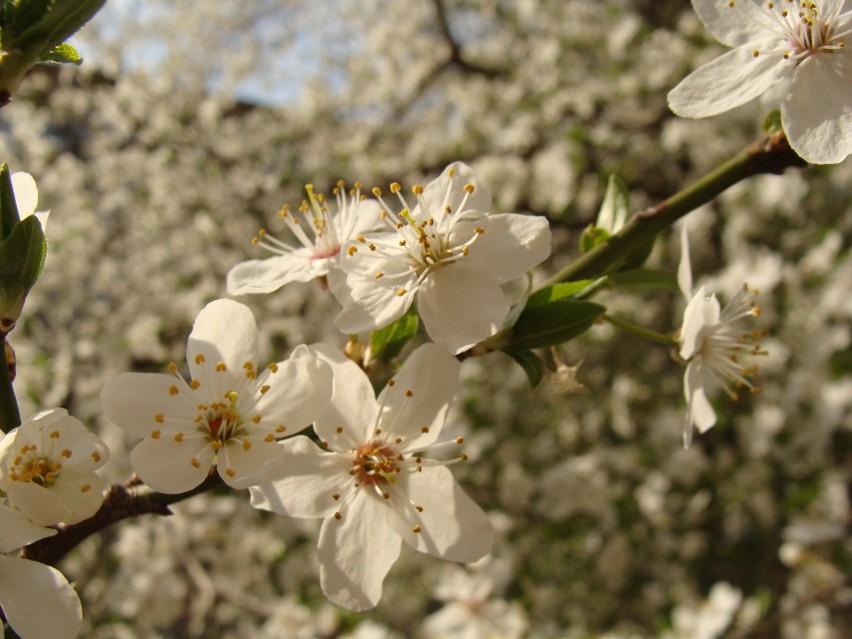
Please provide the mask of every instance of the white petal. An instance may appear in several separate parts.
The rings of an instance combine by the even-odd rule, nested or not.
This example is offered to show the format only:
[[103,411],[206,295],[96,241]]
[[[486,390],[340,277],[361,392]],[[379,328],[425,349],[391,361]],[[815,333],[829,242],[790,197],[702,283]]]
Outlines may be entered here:
[[[193,392],[172,375],[147,373],[122,373],[107,382],[101,392],[100,400],[102,408],[107,417],[117,425],[132,435],[141,438],[149,436],[152,431],[163,427],[154,419],[157,414],[168,415],[170,420],[186,421],[189,425],[198,413],[194,405],[198,402],[184,396]],[[179,389],[179,393],[174,396],[170,390],[173,386]]]
[[705,432],[716,424],[716,415],[706,395],[706,387],[707,379],[700,361],[692,361],[687,367],[684,380],[684,393],[687,401],[691,421],[701,433]]
[[246,486],[246,481],[257,475],[266,463],[279,456],[280,452],[275,440],[268,440],[260,436],[250,436],[235,440],[230,440],[218,452],[218,472],[225,483],[234,488],[242,488]]
[[461,238],[473,237],[473,227],[482,226],[485,232],[470,246],[468,257],[464,261],[481,269],[489,271],[498,283],[504,283],[522,276],[549,256],[551,249],[551,234],[548,220],[542,216],[511,214],[490,215],[479,222],[460,222],[450,237],[455,236],[457,228]]
[[90,518],[99,510],[103,502],[104,480],[94,472],[80,474],[65,470],[50,489],[59,497],[68,514],[61,521],[66,524],[74,524]]
[[[401,476],[390,499],[397,508],[395,517],[389,517],[389,523],[406,542],[418,550],[447,560],[466,563],[476,561],[490,552],[494,538],[493,527],[483,510],[465,494],[446,466],[423,467],[422,472]],[[420,525],[420,532],[416,533],[412,530],[415,525]],[[423,510],[419,512],[413,506],[420,506]]]
[[705,287],[701,286],[689,302],[684,312],[684,320],[681,330],[681,348],[679,354],[681,358],[688,360],[692,358],[701,350],[706,332],[718,324],[721,313],[721,307],[715,295],[707,296]]
[[[380,425],[390,438],[403,438],[403,450],[425,447],[436,440],[443,426],[449,407],[458,391],[460,367],[460,362],[443,348],[433,344],[424,344],[411,353],[400,370],[393,378],[394,383],[385,387],[380,396],[379,403],[384,409]],[[428,429],[428,433],[423,433],[424,428]]]
[[[793,72],[793,62],[768,52],[773,47],[774,41],[757,41],[738,47],[703,65],[688,76],[668,94],[669,105],[673,112],[682,117],[699,118],[717,115],[742,105],[757,97],[782,78]],[[756,50],[767,51],[757,56],[753,55]]]
[[11,628],[24,639],[72,639],[78,635],[82,624],[82,610],[79,598],[64,576],[54,568],[34,561],[6,556],[0,556],[0,603]]
[[687,224],[684,221],[681,226],[681,255],[678,267],[677,276],[678,285],[684,297],[688,300],[692,297],[692,276],[690,258]]
[[354,611],[365,610],[376,606],[381,597],[383,580],[400,553],[401,538],[390,528],[385,520],[388,505],[378,497],[362,490],[358,492],[345,509],[340,520],[330,517],[324,520],[320,533],[318,550],[321,584],[324,594],[333,602]]
[[847,48],[842,51],[811,56],[800,64],[793,77],[791,91],[782,105],[782,124],[792,148],[806,161],[815,164],[832,164],[842,162],[852,151],[852,49]]
[[35,212],[38,201],[38,191],[35,179],[29,173],[23,172],[16,172],[11,175],[11,179],[14,195],[20,218],[22,219],[31,215]]
[[303,248],[284,255],[278,255],[264,259],[245,261],[234,266],[227,275],[227,290],[230,295],[259,294],[270,293],[291,282],[306,282],[328,273],[330,259],[313,259],[309,249]]
[[[318,344],[309,347],[329,365],[333,372],[333,395],[326,410],[315,423],[315,430],[322,440],[328,442],[333,450],[349,450],[369,441],[372,435],[376,416],[379,408],[372,385],[365,372],[356,364],[350,360],[338,349],[325,345]],[[343,431],[338,433],[338,427]]]
[[765,29],[759,21],[759,10],[752,0],[738,0],[734,2],[727,0],[692,0],[693,6],[700,19],[717,40],[730,47],[735,47],[756,39],[765,33]]
[[70,512],[58,495],[49,489],[30,482],[12,482],[8,491],[9,501],[29,519],[40,526],[50,526],[64,521]]
[[316,355],[305,349],[295,351],[289,359],[279,363],[272,370],[268,369],[258,377],[259,387],[268,386],[268,390],[260,396],[254,408],[254,414],[247,413],[243,417],[251,420],[255,415],[260,415],[263,425],[271,427],[285,426],[287,435],[295,433],[305,428],[313,422],[325,411],[332,394],[332,370],[327,363],[319,360]]
[[[227,390],[228,382],[242,376],[244,363],[256,364],[258,353],[258,335],[256,321],[248,307],[232,300],[220,299],[208,304],[198,315],[188,340],[187,351],[187,359],[193,379],[202,381],[209,380],[216,380],[215,396],[219,397]],[[211,372],[219,361],[224,362],[230,374],[226,375],[215,375]],[[200,354],[205,361],[200,363],[196,360]]]
[[189,491],[202,483],[208,475],[212,464],[213,450],[209,443],[200,437],[187,437],[180,442],[174,440],[174,430],[164,429],[158,440],[149,436],[137,445],[130,454],[130,461],[134,470],[147,485],[159,492],[170,494],[178,494]]
[[57,530],[40,526],[34,523],[21,513],[5,505],[0,504],[0,553],[10,552],[41,539],[57,534]]
[[[481,184],[470,166],[461,162],[453,162],[444,169],[439,177],[426,185],[422,198],[427,205],[428,211],[421,211],[421,207],[417,206],[413,212],[415,219],[419,219],[424,212],[434,214],[443,208],[448,188],[452,180],[452,186],[447,204],[455,214],[465,194],[464,186],[471,183],[475,188],[474,193],[469,195],[464,209],[478,211],[484,213],[490,212],[492,203],[492,197],[488,189]],[[454,172],[454,178],[449,177],[450,171]]]
[[[346,279],[347,287],[336,286],[335,296],[344,308],[334,321],[336,325],[343,333],[352,334],[376,330],[385,326],[404,315],[413,302],[416,289],[413,285],[414,280],[396,281],[389,285],[384,281],[374,279],[370,276],[350,275]],[[402,295],[397,294],[400,289],[408,291]]]
[[467,265],[462,261],[436,270],[423,282],[418,297],[418,312],[431,339],[455,355],[491,336],[499,330],[509,310],[509,305],[499,285],[489,272]]
[[262,483],[250,488],[252,506],[284,515],[303,518],[325,517],[333,514],[340,506],[340,501],[333,498],[335,494],[341,495],[342,489],[349,478],[348,471],[352,465],[351,461],[338,454],[324,452],[307,437],[298,436],[275,445],[282,451],[275,460],[266,464],[258,477]]

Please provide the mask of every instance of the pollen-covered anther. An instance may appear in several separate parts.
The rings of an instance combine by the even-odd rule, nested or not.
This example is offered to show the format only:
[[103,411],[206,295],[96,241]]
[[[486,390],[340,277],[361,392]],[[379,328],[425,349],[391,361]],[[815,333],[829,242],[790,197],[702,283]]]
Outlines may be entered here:
[[68,449],[63,449],[60,453],[61,456],[65,458],[70,458],[72,455],[72,451]]
[[178,432],[174,437],[174,441],[178,443],[182,442],[184,439],[184,433],[182,432]]
[[412,532],[416,533],[420,533],[422,530],[420,525],[416,525],[412,528]]
[[410,389],[405,392],[406,397],[413,397],[414,394],[412,390],[411,391]]
[[216,365],[215,370],[218,372],[226,372],[227,370],[227,366],[225,362],[221,361],[218,361]]
[[339,521],[340,520],[342,519],[342,514],[338,511],[334,513],[334,518]]
[[198,390],[201,386],[201,385],[200,381],[196,380],[192,380],[190,384],[190,385],[193,390]]
[[270,390],[271,386],[269,385],[262,385],[259,390],[260,394],[264,394]]
[[50,431],[49,437],[52,439],[57,439],[61,436],[60,435],[59,431],[55,430],[51,432]]
[[264,438],[264,442],[269,443],[273,442],[275,441],[275,437],[271,434],[267,434]]
[[91,454],[91,456],[92,460],[97,463],[101,461],[101,456],[99,452],[94,450]]
[[80,487],[80,491],[84,493],[89,492],[87,491],[91,490],[91,485],[87,483],[85,484],[84,484]]

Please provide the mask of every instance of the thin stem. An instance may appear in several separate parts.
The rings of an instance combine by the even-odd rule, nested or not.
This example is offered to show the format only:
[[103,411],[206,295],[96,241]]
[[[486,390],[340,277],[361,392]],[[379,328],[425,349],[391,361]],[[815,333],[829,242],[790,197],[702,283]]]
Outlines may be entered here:
[[164,516],[173,514],[167,506],[224,485],[218,474],[214,473],[195,489],[181,494],[167,494],[159,493],[133,480],[125,485],[115,485],[111,486],[99,511],[90,519],[69,526],[61,525],[57,526],[58,534],[41,540],[27,546],[23,550],[22,555],[26,558],[50,565],[54,565],[88,537],[119,521],[146,514],[154,514]]
[[8,432],[21,424],[21,418],[16,398],[12,384],[8,363],[6,357],[6,344],[5,335],[0,338],[0,352],[2,352],[2,366],[0,366],[0,429],[4,432]]
[[617,327],[648,340],[671,347],[676,347],[678,344],[676,340],[670,336],[637,325],[617,317],[605,313],[601,318]]
[[657,205],[637,214],[616,234],[566,267],[543,283],[542,287],[558,283],[598,277],[614,270],[633,252],[660,232],[688,213],[707,203],[731,186],[748,177],[764,173],[781,174],[787,167],[807,165],[792,151],[783,133],[775,133],[752,144],[736,156],[690,186]]

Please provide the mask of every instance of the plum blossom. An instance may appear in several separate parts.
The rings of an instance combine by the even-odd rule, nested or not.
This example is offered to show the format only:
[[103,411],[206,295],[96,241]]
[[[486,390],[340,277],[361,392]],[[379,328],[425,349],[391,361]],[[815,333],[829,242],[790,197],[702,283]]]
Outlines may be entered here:
[[381,596],[383,579],[399,555],[402,540],[422,552],[455,562],[472,562],[489,553],[494,535],[488,517],[459,487],[446,465],[465,456],[446,461],[425,458],[424,453],[462,444],[462,438],[437,443],[451,402],[457,392],[460,364],[453,356],[432,343],[416,349],[376,400],[366,373],[338,352],[318,346],[317,351],[334,369],[334,393],[328,409],[314,426],[322,444],[322,449],[306,437],[296,437],[280,442],[285,454],[266,465],[251,490],[253,506],[300,518],[323,518],[318,545],[322,590],[331,601],[355,611],[375,607]]
[[347,192],[343,182],[339,182],[333,192],[337,208],[336,215],[330,211],[325,196],[314,192],[312,185],[306,185],[308,200],[302,202],[297,215],[286,206],[279,211],[279,215],[300,245],[295,246],[279,240],[262,228],[253,240],[254,244],[272,253],[272,257],[243,262],[232,268],[227,277],[227,289],[230,295],[241,295],[251,293],[270,293],[291,282],[306,282],[316,278],[336,277],[339,272],[337,268],[342,245],[377,225],[378,202],[364,199],[360,191],[360,185],[356,183],[353,189]]
[[783,87],[784,100],[781,104],[781,121],[791,146],[802,158],[811,163],[828,164],[841,162],[852,150],[852,49],[846,42],[852,32],[852,12],[848,0],[735,0],[693,0],[693,6],[703,23],[719,41],[734,49],[695,70],[668,94],[669,106],[679,116],[698,118],[716,115],[746,103],[777,85]]
[[366,238],[360,237],[343,258],[343,268],[347,271],[346,286],[334,291],[344,308],[336,319],[337,327],[348,334],[382,328],[403,315],[417,298],[418,312],[431,339],[455,355],[498,332],[510,310],[509,302],[500,285],[521,276],[548,257],[550,250],[550,229],[545,217],[514,214],[491,214],[491,194],[479,184],[470,167],[456,161],[427,186],[415,185],[412,190],[417,202],[412,208],[403,195],[399,183],[392,183],[390,190],[400,201],[402,209],[395,214],[378,189],[373,190],[383,207],[382,218],[390,231]]
[[123,373],[106,384],[101,393],[102,408],[109,418],[132,435],[143,438],[130,455],[131,464],[142,480],[156,490],[166,493],[181,493],[198,487],[215,466],[224,482],[232,486],[259,470],[265,462],[281,453],[276,440],[306,427],[322,412],[331,393],[331,370],[303,346],[295,349],[290,358],[261,370],[257,370],[258,334],[255,319],[248,307],[231,300],[221,299],[210,303],[199,313],[188,341],[187,358],[192,380],[187,382],[179,373],[174,363],[169,365],[169,374]]
[[684,446],[688,448],[692,441],[693,424],[702,434],[716,424],[716,416],[707,396],[708,388],[720,385],[733,400],[739,396],[732,387],[746,387],[753,391],[758,390],[752,381],[758,371],[754,364],[741,362],[742,356],[763,354],[757,341],[764,333],[758,330],[742,332],[734,326],[740,319],[759,315],[759,309],[754,301],[756,292],[743,285],[727,304],[722,308],[715,294],[708,294],[703,285],[693,294],[687,230],[684,223],[681,232],[682,253],[678,271],[678,285],[688,301],[679,338],[680,345],[679,356],[687,363],[684,380],[684,392],[688,408],[683,434]]
[[65,577],[53,567],[9,554],[28,544],[56,534],[56,530],[35,524],[20,512],[0,503],[0,606],[9,625],[23,639],[71,639],[79,634],[82,622],[82,610],[79,598]]
[[20,219],[22,220],[27,217],[34,215],[40,222],[43,230],[45,230],[50,211],[36,211],[36,207],[38,202],[38,190],[36,182],[32,175],[26,172],[16,172],[11,175],[11,180]]
[[88,519],[97,512],[103,501],[103,480],[95,471],[106,463],[109,457],[109,450],[104,442],[63,409],[56,408],[40,412],[6,435],[0,443],[0,486],[13,506],[38,525],[47,526],[59,523],[72,524]]

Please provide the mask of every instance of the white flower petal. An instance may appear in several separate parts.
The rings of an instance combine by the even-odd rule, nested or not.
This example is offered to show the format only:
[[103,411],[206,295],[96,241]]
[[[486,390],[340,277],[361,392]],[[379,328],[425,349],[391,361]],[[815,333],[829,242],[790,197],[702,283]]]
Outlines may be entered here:
[[278,255],[263,259],[245,261],[234,266],[227,275],[227,290],[230,295],[259,294],[272,293],[290,282],[306,282],[326,274],[332,261],[328,259],[313,259],[310,249],[302,248],[283,255]]
[[82,610],[79,598],[64,576],[57,569],[34,561],[6,556],[0,556],[0,604],[10,625],[22,639],[72,639],[78,635],[82,624]]
[[57,530],[40,526],[34,523],[21,513],[3,504],[0,504],[0,553],[11,552],[36,541],[57,534]]
[[130,455],[130,461],[134,470],[147,485],[159,492],[170,494],[178,494],[189,491],[202,483],[209,473],[213,459],[213,450],[209,442],[200,437],[187,437],[181,441],[175,441],[174,430],[164,429],[159,438],[147,437],[134,448]]
[[[397,507],[392,517],[388,517],[388,522],[408,544],[420,551],[447,560],[467,563],[476,561],[490,552],[494,538],[493,528],[488,518],[481,508],[466,495],[445,466],[423,467],[422,472],[400,477],[399,486],[391,492],[391,499]],[[412,530],[414,525],[420,525],[420,532],[416,533]],[[415,510],[411,504],[421,507],[422,511]]]
[[[188,340],[187,351],[187,359],[193,380],[215,380],[216,389],[213,396],[219,397],[231,387],[233,379],[243,379],[243,365],[247,363],[256,364],[258,353],[258,335],[256,321],[251,311],[244,305],[229,299],[219,299],[208,304],[198,315]],[[211,375],[211,370],[221,360],[226,366],[230,374]],[[197,361],[199,356],[204,358],[203,362]]]
[[[474,185],[475,189],[473,193],[469,195],[465,205],[465,209],[486,213],[491,210],[492,197],[489,191],[480,182],[470,166],[461,162],[453,162],[444,169],[440,176],[425,186],[422,200],[427,203],[430,212],[441,211],[444,206],[448,188],[452,182],[449,199],[446,201],[446,205],[450,206],[453,212],[457,212],[459,205],[466,194],[464,187],[468,184]],[[416,206],[413,212],[414,218],[419,220],[421,212],[421,206]],[[454,171],[454,177],[450,177],[449,172]]]
[[840,51],[810,56],[799,65],[793,77],[791,90],[782,106],[782,124],[792,148],[806,161],[815,164],[830,164],[842,162],[852,151],[852,47]]
[[[413,302],[416,289],[413,285],[413,278],[404,281],[398,280],[390,284],[375,280],[372,276],[350,275],[346,279],[346,287],[336,286],[335,296],[343,308],[335,320],[336,325],[343,333],[352,334],[381,329],[405,314]],[[402,296],[397,292],[402,289],[406,291]]]
[[20,220],[34,214],[38,201],[38,191],[36,182],[31,174],[24,172],[16,172],[11,175],[12,186]]
[[418,310],[426,330],[431,339],[454,354],[458,353],[497,333],[509,311],[509,305],[499,285],[490,273],[462,261],[434,271],[425,281],[419,291]]
[[[155,421],[155,416],[162,413],[169,416],[170,420],[184,421],[190,425],[197,414],[194,401],[188,401],[182,395],[192,392],[174,376],[163,374],[141,373],[122,373],[107,382],[101,392],[100,398],[102,410],[110,420],[133,436],[141,438],[148,437],[153,430],[161,428],[161,424]],[[179,390],[179,394],[173,394],[169,391],[173,386]]]
[[673,112],[682,117],[700,118],[717,115],[744,104],[757,97],[781,79],[794,71],[793,62],[768,53],[754,56],[756,50],[771,50],[775,44],[774,40],[752,42],[738,47],[703,65],[688,76],[668,94],[669,105]]
[[730,47],[735,47],[757,39],[766,33],[765,29],[759,21],[757,6],[750,0],[738,0],[734,3],[729,0],[692,0],[693,6],[700,19],[717,40]]
[[[551,234],[547,217],[516,214],[500,214],[490,216],[476,222],[461,222],[457,226],[459,237],[467,238],[473,236],[473,227],[480,226],[486,231],[470,246],[468,255],[464,261],[468,264],[489,272],[498,283],[504,283],[522,276],[549,256],[551,249]],[[451,239],[458,234],[454,229]]]
[[305,428],[317,419],[325,411],[332,394],[332,370],[328,364],[320,360],[307,349],[295,351],[289,359],[277,364],[273,371],[268,369],[258,377],[258,383],[261,387],[268,386],[268,390],[261,395],[255,406],[254,415],[250,412],[242,416],[248,420],[259,414],[263,424],[270,427],[285,426],[287,435],[293,434]]
[[101,477],[93,472],[87,473],[74,473],[64,470],[62,474],[54,484],[51,489],[61,500],[68,514],[60,521],[65,524],[74,524],[90,518],[99,510],[103,502],[104,481]]
[[267,462],[277,457],[280,453],[276,441],[266,439],[260,436],[249,436],[238,439],[230,439],[218,452],[217,470],[224,482],[230,486],[238,489],[244,487],[246,481],[257,475]]
[[[458,391],[460,367],[460,362],[443,348],[433,344],[424,344],[411,353],[399,371],[393,378],[394,384],[386,386],[380,395],[379,402],[384,408],[381,423],[382,429],[391,439],[400,438],[405,442],[401,446],[405,450],[427,446],[436,440],[444,423],[448,409]],[[429,432],[423,433],[425,427]]]
[[346,482],[347,473],[352,464],[341,455],[324,452],[307,437],[299,436],[278,443],[280,455],[273,461],[266,464],[258,477],[261,483],[250,488],[252,506],[292,517],[310,518],[331,516],[340,506],[340,501],[333,498],[334,493],[339,495]]
[[383,580],[400,553],[401,538],[384,522],[388,506],[380,497],[359,490],[342,512],[341,520],[329,516],[323,522],[319,539],[320,580],[324,594],[333,602],[354,611],[365,610],[376,606],[381,597]]
[[684,320],[681,330],[681,348],[679,354],[684,360],[689,360],[699,353],[703,345],[703,339],[707,330],[719,323],[721,312],[721,307],[715,295],[707,296],[705,287],[701,286],[689,302],[684,312]]
[[684,380],[684,393],[688,406],[690,420],[701,433],[705,432],[715,425],[716,421],[715,412],[707,397],[706,392],[707,377],[700,361],[692,361],[687,367]]
[[30,482],[12,482],[7,492],[10,502],[16,506],[23,514],[36,524],[43,526],[50,526],[64,521],[70,513],[59,496],[49,489]]
[[[350,360],[338,349],[325,345],[318,344],[309,347],[329,365],[333,372],[333,395],[324,413],[316,420],[315,430],[323,441],[327,441],[333,450],[348,450],[370,440],[379,406],[376,400],[373,388],[365,372],[356,364]],[[338,433],[338,427],[343,431]]]

